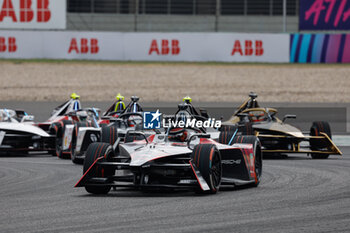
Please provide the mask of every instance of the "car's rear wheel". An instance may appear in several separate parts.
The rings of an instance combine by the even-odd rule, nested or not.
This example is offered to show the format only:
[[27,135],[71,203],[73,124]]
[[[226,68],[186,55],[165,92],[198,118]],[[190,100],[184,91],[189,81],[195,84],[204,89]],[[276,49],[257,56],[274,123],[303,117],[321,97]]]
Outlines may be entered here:
[[237,126],[235,125],[222,125],[219,130],[222,131],[235,131],[237,128]]
[[[330,126],[328,122],[320,121],[318,122],[313,122],[313,123],[310,130],[310,135],[313,136],[323,136],[319,133],[325,133],[331,140],[332,136]],[[311,150],[321,150],[325,148],[323,142],[322,144],[322,140],[312,139],[311,137],[310,142],[310,146]],[[329,156],[329,154],[311,153],[311,157],[314,159],[327,159]]]
[[253,124],[250,122],[246,122],[248,123],[244,123],[243,125],[240,125],[239,129],[239,133],[240,131],[242,135],[255,135],[255,130],[254,132]]
[[110,143],[108,144],[113,145],[117,140],[118,136],[117,129],[114,125],[112,125],[108,126],[102,127],[102,134],[101,141],[105,143]]
[[[97,159],[101,158],[99,161],[103,162],[108,160],[113,154],[113,149],[111,145],[107,143],[96,142],[89,145],[88,149],[87,149],[83,167],[83,175],[89,170],[89,171],[86,175],[87,179],[96,177],[101,178],[107,178],[113,175],[114,170],[106,167],[97,166],[93,169],[89,168],[94,164]],[[86,191],[93,194],[107,194],[112,187],[106,184],[100,183],[95,185],[91,184],[85,186]]]
[[255,183],[253,183],[253,186],[257,187],[259,184],[261,179],[262,171],[262,157],[263,157],[260,140],[255,136],[249,135],[240,135],[236,137],[235,136],[234,143],[252,144],[253,146],[253,154],[255,174]]
[[69,154],[63,153],[63,138],[66,124],[73,124],[73,122],[69,120],[62,120],[64,121],[54,123],[51,127],[56,137],[55,138],[55,146],[57,158],[58,157],[62,159],[67,159],[71,156]]
[[228,125],[230,126],[226,126],[220,129],[220,132],[218,142],[222,144],[231,145],[233,144],[234,137],[238,136],[237,135],[238,129],[238,127],[234,125]]
[[[221,181],[222,174],[221,157],[219,151],[214,144],[200,144],[195,146],[191,155],[193,164],[197,167],[201,174],[204,179],[208,185],[210,190],[206,192],[209,193],[214,194],[218,191]],[[201,191],[203,193],[202,189]]]

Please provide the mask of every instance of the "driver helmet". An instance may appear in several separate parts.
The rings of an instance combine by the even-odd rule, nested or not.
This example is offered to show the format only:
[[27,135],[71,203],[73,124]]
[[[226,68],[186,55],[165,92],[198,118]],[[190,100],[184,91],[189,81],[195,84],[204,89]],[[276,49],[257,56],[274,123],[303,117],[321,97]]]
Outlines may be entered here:
[[[188,140],[189,135],[187,131],[182,128],[175,128],[177,129],[173,129],[173,135],[169,135],[168,139],[169,138],[171,140],[181,142],[186,142],[187,138]],[[178,129],[179,133],[176,133],[176,132]]]
[[72,93],[70,96],[70,98],[75,100],[80,99],[80,96],[75,93]]
[[88,114],[84,111],[80,111],[76,113],[77,117],[79,120],[80,121],[86,121],[88,117]]
[[187,96],[183,98],[183,102],[188,103],[186,104],[190,104],[192,102],[192,98],[189,96]]

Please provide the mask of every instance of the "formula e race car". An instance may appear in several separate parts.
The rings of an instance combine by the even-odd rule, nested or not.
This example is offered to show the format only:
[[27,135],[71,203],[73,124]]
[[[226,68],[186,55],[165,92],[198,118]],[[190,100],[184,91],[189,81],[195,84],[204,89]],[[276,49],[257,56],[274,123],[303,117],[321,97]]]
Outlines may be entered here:
[[[331,154],[338,155],[342,154],[336,145],[332,141],[331,129],[329,123],[323,121],[317,122],[313,122],[310,131],[309,135],[305,135],[297,128],[289,124],[284,123],[287,118],[296,118],[296,115],[285,115],[282,121],[276,117],[277,110],[272,108],[264,108],[260,107],[257,101],[257,95],[254,93],[250,93],[249,99],[240,106],[229,120],[223,123],[221,130],[229,132],[229,136],[246,135],[254,135],[258,136],[262,145],[263,154],[299,153],[305,153],[310,154],[313,159],[327,159]],[[303,145],[302,142],[308,142],[308,145]]]
[[[52,113],[50,118],[46,122],[38,123],[37,126],[44,130],[55,138],[55,149],[56,153],[52,155],[56,155],[60,158],[65,158],[70,156],[70,152],[63,150],[63,147],[66,146],[70,147],[69,141],[68,143],[63,136],[67,128],[72,128],[71,126],[78,122],[83,123],[90,126],[94,125],[93,119],[92,115],[98,115],[99,109],[91,108],[81,109],[80,98],[77,94],[73,93],[70,99],[64,103],[55,108]],[[72,131],[72,129],[69,130]]]
[[262,173],[262,159],[260,141],[254,136],[243,136],[239,137],[240,142],[232,144],[232,138],[228,138],[228,132],[221,132],[218,140],[214,140],[200,128],[190,127],[178,128],[170,127],[165,131],[159,131],[149,136],[140,131],[128,131],[126,136],[128,140],[123,143],[117,141],[113,144],[100,142],[89,144],[84,162],[83,176],[74,187],[85,187],[86,191],[93,194],[107,194],[112,187],[131,187],[144,190],[151,189],[183,189],[206,193],[216,193],[222,185],[245,185],[258,186]]
[[50,153],[54,153],[55,149],[55,138],[34,124],[34,116],[29,115],[25,112],[21,110],[0,109],[0,152],[6,152],[4,153],[13,152],[46,151]]
[[[138,104],[139,98],[136,96],[132,96],[131,101],[126,107],[125,104],[122,108],[118,108],[121,104],[120,102],[114,103],[103,115],[100,120],[97,119],[93,122],[99,122],[94,124],[76,123],[73,130],[71,130],[73,126],[67,126],[64,133],[64,141],[72,144],[70,147],[66,146],[62,150],[70,150],[72,162],[75,163],[82,163],[84,159],[86,150],[91,143],[96,142],[107,142],[112,144],[118,139],[123,142],[127,131],[129,130],[142,129],[143,116],[142,114],[143,110],[139,103]],[[119,99],[122,96],[118,95]]]

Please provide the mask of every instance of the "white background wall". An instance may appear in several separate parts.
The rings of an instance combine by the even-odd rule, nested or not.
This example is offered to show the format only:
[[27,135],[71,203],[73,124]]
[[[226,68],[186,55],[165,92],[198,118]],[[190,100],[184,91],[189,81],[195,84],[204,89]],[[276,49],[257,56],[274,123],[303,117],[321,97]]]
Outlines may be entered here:
[[[63,59],[82,59],[105,60],[159,61],[207,61],[230,62],[289,62],[289,42],[290,38],[288,34],[264,34],[242,33],[132,33],[110,32],[83,32],[61,31],[0,31],[0,58],[40,58]],[[89,41],[84,45],[89,47],[89,52],[85,53],[81,52],[81,39]],[[262,43],[263,54],[256,55],[255,43]],[[91,52],[91,40],[98,41],[98,52]],[[235,43],[241,46],[243,55],[237,52],[232,55]],[[245,44],[252,42],[251,54],[245,54]],[[170,45],[164,47],[165,51],[169,48],[169,54],[161,54],[163,40]],[[179,54],[172,54],[172,40],[179,44],[174,49],[179,50]],[[152,43],[155,42],[160,54],[154,51],[149,55]],[[9,41],[15,40],[16,50],[9,48]],[[69,54],[69,49],[76,40],[78,50],[72,50]]]

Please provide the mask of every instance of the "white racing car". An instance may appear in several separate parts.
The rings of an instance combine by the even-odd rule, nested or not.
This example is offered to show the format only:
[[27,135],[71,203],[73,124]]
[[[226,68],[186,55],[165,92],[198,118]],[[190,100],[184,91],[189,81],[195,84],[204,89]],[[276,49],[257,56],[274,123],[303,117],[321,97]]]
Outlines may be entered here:
[[34,116],[29,115],[25,112],[21,110],[0,109],[0,152],[6,153],[13,152],[45,151],[47,151],[53,155],[55,151],[55,138],[40,128],[34,125]]
[[63,138],[63,151],[70,151],[72,162],[78,164],[83,163],[85,156],[85,152],[90,144],[96,142],[107,142],[112,144],[119,139],[120,140],[124,141],[127,131],[131,129],[133,130],[142,128],[143,117],[142,112],[142,107],[138,104],[139,98],[135,96],[133,96],[130,103],[125,108],[125,109],[113,115],[108,115],[104,113],[100,120],[99,117],[100,113],[92,114],[90,118],[92,123],[81,122],[66,126]]

